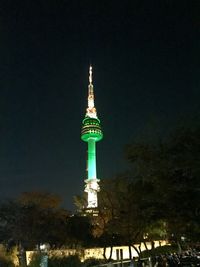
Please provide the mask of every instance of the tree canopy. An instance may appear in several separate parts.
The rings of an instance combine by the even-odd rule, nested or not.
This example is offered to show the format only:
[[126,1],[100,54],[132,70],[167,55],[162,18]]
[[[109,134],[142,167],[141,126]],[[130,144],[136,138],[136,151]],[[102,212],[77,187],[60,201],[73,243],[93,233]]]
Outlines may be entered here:
[[[152,241],[156,239],[172,239],[180,242],[182,238],[191,241],[199,240],[200,236],[200,164],[200,128],[181,128],[166,138],[161,139],[156,142],[146,142],[143,140],[131,143],[126,148],[126,157],[130,165],[130,169],[113,179],[109,179],[101,181],[101,190],[98,195],[99,201],[98,216],[92,218],[93,224],[93,234],[101,240],[104,240],[106,244],[110,243],[110,245],[121,243],[130,245],[139,242]],[[84,200],[81,202],[79,198],[79,203],[83,204]]]
[[4,234],[1,235],[2,241],[7,242],[12,241],[13,243],[20,244],[26,248],[33,248],[37,245],[44,243],[48,243],[58,245],[64,244],[66,238],[65,233],[66,221],[69,216],[68,212],[60,207],[60,201],[58,197],[48,193],[32,192],[30,193],[23,193],[18,199],[2,203],[0,207],[0,231]]

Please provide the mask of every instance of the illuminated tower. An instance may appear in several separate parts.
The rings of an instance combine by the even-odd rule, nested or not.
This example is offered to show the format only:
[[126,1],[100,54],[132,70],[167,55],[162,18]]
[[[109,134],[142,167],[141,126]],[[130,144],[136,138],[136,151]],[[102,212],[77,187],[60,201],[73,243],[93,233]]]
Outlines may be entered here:
[[97,196],[97,192],[100,190],[96,173],[96,142],[101,140],[103,138],[103,134],[101,129],[100,120],[98,119],[96,109],[94,105],[94,94],[92,80],[92,68],[90,65],[89,71],[89,75],[88,96],[88,106],[86,110],[86,114],[84,120],[83,118],[82,124],[81,139],[86,142],[88,143],[87,160],[87,178],[85,181],[85,191],[88,195],[88,199],[87,208],[97,208],[98,204]]

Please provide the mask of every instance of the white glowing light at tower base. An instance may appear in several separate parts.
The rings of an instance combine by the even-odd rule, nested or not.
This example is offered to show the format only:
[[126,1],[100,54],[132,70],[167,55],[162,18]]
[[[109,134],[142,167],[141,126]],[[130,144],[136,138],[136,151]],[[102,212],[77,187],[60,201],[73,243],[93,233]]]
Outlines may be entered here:
[[98,203],[97,192],[101,190],[100,189],[98,182],[100,181],[97,179],[90,179],[92,180],[86,179],[88,180],[85,180],[86,185],[85,188],[85,192],[89,193],[88,194],[88,199],[87,208],[96,208],[98,207]]

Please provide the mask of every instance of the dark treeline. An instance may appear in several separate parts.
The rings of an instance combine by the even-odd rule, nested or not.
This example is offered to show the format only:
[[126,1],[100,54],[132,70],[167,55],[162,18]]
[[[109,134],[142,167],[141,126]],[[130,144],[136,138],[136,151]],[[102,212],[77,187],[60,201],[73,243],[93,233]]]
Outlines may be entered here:
[[[137,141],[126,146],[126,157],[130,164],[130,169],[112,179],[101,180],[101,190],[98,195],[99,201],[98,216],[85,216],[85,195],[75,197],[75,203],[79,212],[73,214],[61,207],[61,201],[58,196],[47,193],[34,192],[28,193],[23,193],[19,199],[2,202],[0,206],[0,242],[5,244],[8,249],[14,245],[18,246],[19,251],[34,249],[41,244],[47,243],[53,248],[58,248],[62,246],[73,248],[100,246],[126,245],[135,249],[140,257],[141,253],[140,248],[133,245],[144,243],[147,249],[147,242],[151,242],[153,249],[155,240],[168,240],[172,243],[176,243],[181,251],[182,244],[192,245],[197,243],[200,239],[200,132],[200,127],[179,129],[167,138],[154,142]],[[130,259],[132,257],[130,248]]]

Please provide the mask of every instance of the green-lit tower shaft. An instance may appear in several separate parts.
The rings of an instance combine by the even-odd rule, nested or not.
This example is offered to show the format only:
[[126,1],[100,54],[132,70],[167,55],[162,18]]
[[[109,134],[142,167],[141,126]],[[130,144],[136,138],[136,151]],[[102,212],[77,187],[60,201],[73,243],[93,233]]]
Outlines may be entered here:
[[89,178],[89,177],[95,179],[96,179],[96,142],[95,144],[96,140],[93,138],[89,138],[88,141],[88,180]]
[[100,190],[96,173],[96,142],[101,140],[103,137],[103,135],[100,124],[100,120],[98,119],[96,110],[94,104],[94,94],[92,80],[92,68],[90,65],[89,74],[88,97],[88,106],[86,110],[86,114],[84,120],[83,118],[82,124],[81,139],[86,142],[88,143],[87,162],[87,178],[85,181],[86,185],[85,186],[85,191],[88,195],[88,199],[87,208],[97,208],[98,204],[97,193]]

